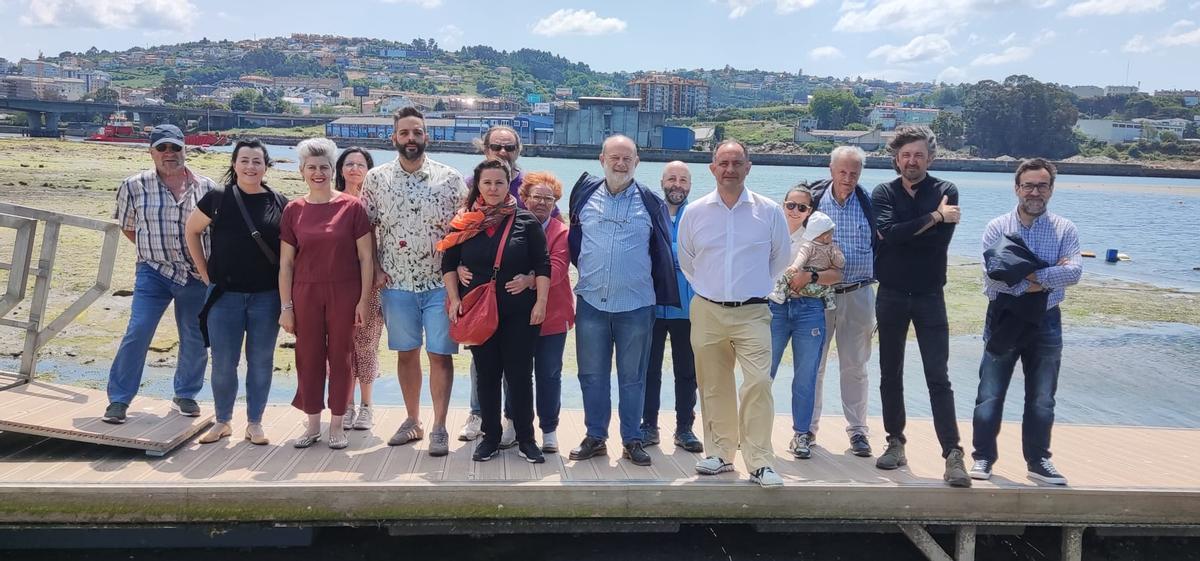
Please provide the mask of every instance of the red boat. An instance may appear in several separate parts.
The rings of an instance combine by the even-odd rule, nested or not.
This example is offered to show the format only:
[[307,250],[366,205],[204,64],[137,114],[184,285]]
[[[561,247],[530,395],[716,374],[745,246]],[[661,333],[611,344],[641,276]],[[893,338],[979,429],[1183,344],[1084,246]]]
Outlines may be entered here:
[[[95,134],[88,136],[85,140],[92,141],[134,143],[149,143],[149,127],[140,128],[128,120],[122,119],[110,119],[100,131]],[[217,133],[209,132],[185,133],[185,144],[192,146],[221,146],[229,144],[230,140],[227,136]]]

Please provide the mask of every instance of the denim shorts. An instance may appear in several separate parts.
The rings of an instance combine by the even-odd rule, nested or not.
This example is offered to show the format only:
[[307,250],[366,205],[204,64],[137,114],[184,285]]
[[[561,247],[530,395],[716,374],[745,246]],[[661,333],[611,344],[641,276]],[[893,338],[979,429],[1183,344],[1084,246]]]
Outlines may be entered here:
[[446,293],[443,287],[417,292],[398,289],[382,289],[380,293],[383,319],[387,328],[388,348],[395,351],[410,351],[421,347],[423,331],[426,351],[436,354],[449,355],[458,353],[458,345],[451,338],[449,332],[450,325],[445,305]]

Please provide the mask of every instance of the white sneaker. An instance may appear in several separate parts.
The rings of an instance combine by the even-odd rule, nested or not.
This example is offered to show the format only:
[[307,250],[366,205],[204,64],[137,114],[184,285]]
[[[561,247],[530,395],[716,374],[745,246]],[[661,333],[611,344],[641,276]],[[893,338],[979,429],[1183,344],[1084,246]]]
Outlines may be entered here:
[[347,408],[342,420],[342,430],[349,430],[353,428],[356,419],[355,408],[351,403]]
[[766,488],[781,487],[784,483],[782,478],[770,467],[762,467],[752,472],[750,479],[751,483],[757,483],[762,487]]
[[368,405],[365,404],[360,406],[353,424],[353,430],[369,430],[373,428],[373,417],[372,408]]
[[516,438],[515,428],[512,420],[508,419],[504,419],[503,431],[500,440],[500,449],[507,449],[517,445]]
[[543,434],[543,438],[542,451],[545,453],[558,453],[558,443],[556,433],[556,431],[552,431]]
[[475,414],[470,414],[466,422],[458,435],[458,440],[463,441],[474,441],[482,435],[481,426],[482,420],[480,416]]

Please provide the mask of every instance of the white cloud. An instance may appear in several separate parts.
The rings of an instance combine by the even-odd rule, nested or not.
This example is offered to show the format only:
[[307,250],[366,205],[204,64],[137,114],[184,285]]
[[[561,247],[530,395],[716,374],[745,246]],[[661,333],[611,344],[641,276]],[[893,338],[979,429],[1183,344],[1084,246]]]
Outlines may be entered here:
[[1153,46],[1145,40],[1144,36],[1138,33],[1126,42],[1122,49],[1123,52],[1132,53],[1145,53],[1153,50]]
[[410,4],[418,6],[425,9],[432,9],[440,7],[444,0],[381,0],[385,3],[398,4]]
[[1007,64],[1024,60],[1029,58],[1035,52],[1031,47],[1015,46],[1006,48],[1003,52],[997,53],[988,53],[978,56],[971,62],[971,66],[991,66]]
[[1197,28],[1195,23],[1189,20],[1180,20],[1175,23],[1167,34],[1159,39],[1159,43],[1165,46],[1200,46],[1200,28]]
[[1003,46],[1007,46],[1017,39],[1017,35],[1015,32],[1012,32],[1004,38],[999,41],[999,45]]
[[931,61],[936,62],[943,60],[948,56],[954,54],[954,50],[944,35],[936,34],[928,34],[915,37],[907,44],[898,46],[888,44],[876,48],[868,54],[869,58],[884,57],[888,64],[901,64]]
[[1100,15],[1114,15],[1138,13],[1162,10],[1165,4],[1165,0],[1086,0],[1069,5],[1063,13],[1071,17],[1078,17]]
[[809,53],[810,58],[814,60],[828,60],[845,58],[844,57],[843,53],[835,47],[831,46],[823,46],[812,49]]
[[462,46],[462,38],[464,34],[463,30],[457,26],[452,24],[448,24],[438,29],[438,39],[440,47],[447,50],[455,50]]
[[108,29],[184,30],[190,28],[192,21],[200,15],[200,11],[191,0],[35,0],[30,2],[25,13],[18,18],[21,25],[32,27]]
[[535,23],[533,33],[544,36],[577,35],[595,36],[621,32],[626,29],[627,23],[620,19],[611,17],[607,18],[598,16],[595,11],[585,10],[561,9]]
[[966,81],[967,71],[954,66],[948,66],[939,73],[937,77],[937,82],[948,83],[961,83]]

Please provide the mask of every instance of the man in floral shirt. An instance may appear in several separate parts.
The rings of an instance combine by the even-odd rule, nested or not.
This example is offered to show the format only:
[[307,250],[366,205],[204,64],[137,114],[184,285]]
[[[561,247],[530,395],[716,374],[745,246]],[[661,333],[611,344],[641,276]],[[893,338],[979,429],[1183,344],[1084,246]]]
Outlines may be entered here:
[[429,455],[440,456],[448,454],[448,434],[445,424],[453,380],[452,354],[457,353],[457,344],[450,338],[448,317],[445,311],[445,290],[440,270],[441,256],[434,246],[449,231],[449,223],[466,198],[467,189],[461,174],[448,166],[431,160],[424,154],[427,142],[423,116],[416,108],[407,107],[395,113],[392,140],[398,151],[398,159],[370,170],[364,182],[362,200],[375,230],[377,242],[376,282],[383,285],[381,299],[389,349],[397,351],[398,377],[407,410],[407,418],[389,441],[389,445],[401,445],[423,438],[424,430],[419,421],[420,392],[422,383],[420,357],[422,333],[430,364],[430,388],[434,411],[434,422],[430,432]]

